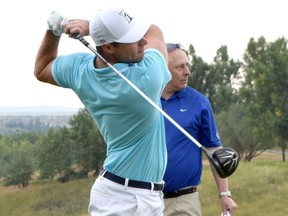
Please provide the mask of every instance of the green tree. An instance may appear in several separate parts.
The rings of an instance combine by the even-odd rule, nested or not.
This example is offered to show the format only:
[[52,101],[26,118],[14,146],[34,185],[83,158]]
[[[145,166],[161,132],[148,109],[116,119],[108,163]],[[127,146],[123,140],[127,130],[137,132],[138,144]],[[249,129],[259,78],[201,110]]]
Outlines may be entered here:
[[14,185],[18,185],[19,188],[24,188],[28,186],[29,182],[31,179],[34,172],[32,161],[30,156],[27,152],[20,150],[17,151],[15,148],[13,155],[11,156],[9,165],[6,168],[4,178],[4,185],[7,186]]
[[189,79],[189,86],[193,87],[207,96],[211,103],[214,112],[218,113],[222,110],[227,110],[229,106],[237,101],[237,91],[234,85],[235,80],[238,80],[240,76],[240,72],[241,62],[229,58],[227,48],[226,46],[222,46],[218,49],[213,61],[211,64],[208,64],[203,61],[202,58],[197,56],[194,49],[192,45],[190,45],[189,50],[189,56],[191,56],[191,64],[190,68],[191,72],[191,75]]
[[268,148],[271,146],[267,145],[265,149],[262,143],[258,141],[254,133],[249,124],[249,119],[246,114],[247,110],[243,105],[239,104],[234,104],[229,107],[229,109],[220,113],[216,115],[217,125],[221,135],[221,139],[224,146],[228,146],[234,148],[240,155],[245,161],[251,161],[255,157],[259,155]]
[[69,123],[71,126],[71,138],[74,142],[74,149],[73,151],[75,162],[82,167],[82,174],[88,177],[88,172],[96,170],[96,174],[102,166],[106,153],[106,146],[104,140],[94,122],[89,112],[85,109],[80,109],[79,112],[70,119]]
[[[259,141],[264,142],[278,143],[281,146],[284,157],[287,145],[288,135],[288,84],[288,59],[287,40],[284,38],[280,38],[273,42],[267,43],[264,37],[260,37],[257,41],[251,38],[248,44],[244,57],[244,68],[245,80],[240,91],[244,103],[247,107],[249,111],[248,113],[250,117],[250,125],[257,134]],[[282,160],[285,161],[285,156]]]
[[73,164],[72,155],[72,142],[70,138],[69,130],[65,127],[57,130],[52,128],[50,128],[46,136],[43,136],[39,141],[37,150],[38,166],[40,170],[41,178],[49,178],[52,182],[56,175],[64,175],[70,172],[71,165]]
[[24,187],[28,186],[29,181],[35,169],[35,159],[33,154],[35,146],[35,143],[39,136],[39,134],[32,132],[23,132],[19,131],[15,134],[5,135],[1,136],[0,143],[0,147],[1,151],[0,156],[1,170],[0,168],[1,174],[0,174],[4,179],[5,185],[19,185],[19,187]]
[[5,148],[2,147],[4,151],[5,156],[3,157],[5,158],[2,165],[3,169],[4,184],[5,186],[16,185],[23,188],[28,186],[29,181],[34,172],[33,157],[31,157],[32,149],[31,147],[32,145],[27,139],[19,140],[17,135],[12,135],[4,137],[7,139],[4,139],[3,145]]
[[190,68],[191,73],[189,77],[188,84],[190,86],[193,88],[194,88],[206,95],[207,95],[208,90],[211,83],[206,82],[207,77],[209,73],[210,68],[209,64],[204,61],[201,57],[197,56],[193,46],[191,44],[189,47],[188,55],[191,57]]
[[1,143],[1,137],[0,139],[0,165],[1,163],[0,170],[0,178],[3,176],[4,172],[4,168],[3,164],[5,163],[5,157],[4,148]]

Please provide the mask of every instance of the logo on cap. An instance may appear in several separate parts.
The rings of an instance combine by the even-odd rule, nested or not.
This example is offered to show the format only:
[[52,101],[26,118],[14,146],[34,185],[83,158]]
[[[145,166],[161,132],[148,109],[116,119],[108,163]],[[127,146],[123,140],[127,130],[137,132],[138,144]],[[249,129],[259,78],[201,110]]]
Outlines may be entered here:
[[106,40],[102,39],[99,39],[99,43],[104,44],[106,43]]
[[132,23],[131,22],[133,18],[127,14],[124,10],[121,10],[119,14],[124,17],[127,21],[128,23]]

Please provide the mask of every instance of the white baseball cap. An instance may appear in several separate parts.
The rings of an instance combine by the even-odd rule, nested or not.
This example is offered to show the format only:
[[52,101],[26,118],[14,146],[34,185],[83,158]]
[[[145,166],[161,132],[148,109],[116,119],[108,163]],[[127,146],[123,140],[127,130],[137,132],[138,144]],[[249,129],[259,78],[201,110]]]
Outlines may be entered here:
[[149,23],[142,22],[138,20],[133,16],[127,13],[124,9],[114,8],[107,8],[99,10],[92,20],[90,22],[89,27],[90,35],[97,46],[101,46],[101,45],[115,42],[122,43],[133,43],[138,41],[142,39],[145,34],[148,30],[151,24]]

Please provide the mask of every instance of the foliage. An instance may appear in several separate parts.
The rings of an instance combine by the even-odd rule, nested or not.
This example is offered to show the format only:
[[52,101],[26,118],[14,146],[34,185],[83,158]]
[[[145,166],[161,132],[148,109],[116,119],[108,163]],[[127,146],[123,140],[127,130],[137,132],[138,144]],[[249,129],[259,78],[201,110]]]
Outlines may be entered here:
[[52,126],[45,135],[39,132],[21,132],[9,135],[2,135],[0,139],[0,161],[1,165],[0,172],[0,177],[4,177],[5,185],[21,185],[21,187],[27,186],[32,174],[39,173],[40,179],[49,179],[53,181],[55,177],[62,182],[68,181],[72,179],[87,177],[90,172],[97,173],[102,166],[106,153],[106,145],[93,120],[87,111],[85,109],[81,110],[70,119],[69,123],[71,127],[62,127],[57,129]]
[[74,142],[73,155],[74,153],[74,162],[82,167],[82,172],[84,176],[88,177],[88,173],[95,170],[97,174],[102,165],[106,154],[106,145],[103,138],[95,124],[92,117],[86,109],[80,109],[78,114],[73,116],[68,123],[71,125],[71,138]]
[[[260,37],[257,42],[252,37],[248,44],[244,57],[244,68],[245,80],[240,90],[241,96],[244,103],[247,107],[250,118],[251,128],[257,133],[259,141],[264,142],[279,143],[280,140],[282,151],[285,151],[288,138],[288,115],[287,111],[288,107],[288,55],[287,42],[285,38],[280,38],[273,42],[267,43],[264,37]],[[257,121],[251,120],[257,118]]]
[[190,69],[191,73],[188,84],[192,87],[205,94],[210,101],[214,112],[218,113],[223,110],[227,110],[231,104],[237,102],[237,90],[234,84],[235,80],[240,78],[240,72],[241,62],[229,58],[227,48],[226,46],[221,46],[217,51],[217,53],[212,64],[208,64],[203,61],[202,58],[197,56],[194,49],[192,45],[190,45],[189,50],[189,55],[192,57]]
[[11,160],[9,164],[6,169],[4,177],[5,178],[4,183],[5,186],[16,185],[18,185],[18,187],[23,188],[27,187],[32,176],[34,172],[34,169],[32,164],[31,159],[28,154],[25,154],[25,152],[17,151],[19,152],[14,152],[11,158]]
[[40,178],[49,178],[52,182],[56,175],[61,175],[69,170],[72,163],[71,149],[70,147],[71,141],[69,135],[69,131],[65,126],[59,130],[54,130],[56,129],[51,128],[46,136],[42,136],[39,141],[37,151],[36,149],[37,155],[38,167],[40,171]]
[[64,127],[59,130],[49,129],[47,136],[43,136],[41,141],[39,142],[38,155],[39,167],[41,178],[48,178],[53,182],[54,177],[58,175],[58,179],[62,182],[68,181],[74,178],[88,177],[89,172],[96,172],[97,174],[102,165],[105,157],[106,149],[106,145],[93,120],[86,109],[80,109],[78,113],[69,120],[70,129]]
[[35,143],[38,137],[38,133],[30,132],[29,133],[17,134],[12,135],[8,136],[9,135],[3,135],[0,140],[0,147],[1,151],[0,158],[1,167],[0,172],[1,170],[0,176],[4,177],[4,182],[6,186],[13,185],[17,185],[22,188],[28,186],[29,181],[34,172],[34,167],[33,148],[35,147]]
[[227,111],[223,111],[219,114],[215,116],[218,124],[218,130],[221,131],[222,142],[224,146],[228,146],[234,148],[240,155],[245,161],[251,161],[255,157],[259,155],[269,147],[269,145],[265,147],[262,142],[258,142],[256,137],[252,130],[250,130],[249,124],[249,120],[246,115],[247,109],[242,105],[237,105],[235,104],[230,106],[230,107]]

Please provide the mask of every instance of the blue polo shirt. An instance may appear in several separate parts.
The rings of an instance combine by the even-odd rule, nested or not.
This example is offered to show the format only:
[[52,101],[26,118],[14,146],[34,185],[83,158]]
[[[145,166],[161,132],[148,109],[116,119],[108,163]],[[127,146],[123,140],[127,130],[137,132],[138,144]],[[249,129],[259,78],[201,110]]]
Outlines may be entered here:
[[[109,67],[98,69],[94,67],[95,55],[84,53],[77,53],[66,56],[60,56],[54,61],[52,69],[52,74],[55,80],[60,86],[71,89],[76,93],[95,121],[107,145],[107,157],[103,165],[106,170],[122,177],[141,181],[152,182],[161,182],[166,168],[167,158],[163,115],[149,103],[125,81]],[[143,61],[133,64],[119,63],[112,65],[160,107],[161,106],[160,99],[162,91],[167,83],[172,78],[161,52],[154,49],[146,49]]]
[[[208,148],[211,147],[219,147],[221,144],[212,109],[209,100],[204,95],[192,88],[187,86],[185,89],[176,93],[167,100],[161,98],[162,109],[202,145]],[[181,188],[191,186],[196,186],[200,184],[202,169],[202,153],[200,148],[196,145],[168,120],[165,117],[166,140],[168,156],[168,161],[164,178],[165,183],[164,192],[173,192]]]

